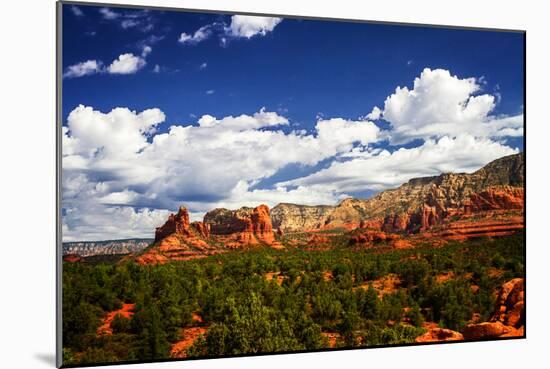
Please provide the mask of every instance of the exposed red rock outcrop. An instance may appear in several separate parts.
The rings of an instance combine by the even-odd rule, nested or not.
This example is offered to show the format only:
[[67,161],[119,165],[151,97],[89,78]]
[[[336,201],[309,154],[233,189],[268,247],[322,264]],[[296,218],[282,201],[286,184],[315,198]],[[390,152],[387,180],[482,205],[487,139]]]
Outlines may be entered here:
[[474,340],[481,339],[496,338],[508,333],[512,332],[512,327],[506,326],[500,322],[484,322],[482,323],[474,324],[470,324],[464,329],[463,333],[464,337],[468,340]]
[[[473,173],[448,173],[430,177],[412,179],[398,188],[381,192],[369,200],[346,198],[337,206],[310,206],[290,204],[280,204],[271,211],[265,204],[254,208],[244,207],[237,210],[215,209],[206,214],[203,222],[190,222],[187,210],[183,207],[169,217],[165,224],[156,229],[154,245],[134,259],[141,264],[161,263],[173,260],[186,260],[244,247],[267,245],[276,248],[283,248],[280,237],[286,233],[303,232],[312,237],[285,237],[284,242],[289,245],[310,248],[329,248],[335,245],[333,233],[349,230],[350,244],[362,247],[389,245],[395,248],[407,248],[417,244],[431,244],[438,247],[450,240],[463,240],[479,237],[497,237],[510,235],[524,228],[523,217],[524,197],[523,180],[523,154],[502,157]],[[274,223],[279,237],[275,240]],[[318,232],[338,228],[338,231]]]
[[325,249],[328,245],[329,247],[331,239],[329,236],[321,234],[313,233],[308,237],[307,244],[307,248],[311,250],[320,249]]
[[210,236],[209,226],[201,222],[196,222],[190,223],[187,209],[181,206],[177,214],[171,214],[165,224],[156,229],[154,244],[143,253],[137,256],[135,260],[140,264],[151,264],[164,263],[170,260],[186,260],[204,257],[213,254],[221,252],[207,241]]
[[234,211],[225,209],[216,209],[206,214],[204,218],[204,223],[210,227],[211,234],[216,236],[228,246],[232,248],[238,248],[245,245],[257,245],[261,243],[271,245],[275,240],[269,209],[266,205],[261,205],[254,208],[244,207]]
[[[356,224],[361,228],[371,228],[393,233],[416,233],[432,229],[450,219],[458,219],[464,216],[473,215],[490,211],[523,211],[524,159],[523,153],[499,158],[473,173],[447,173],[432,177],[415,178],[395,189],[383,191],[371,198],[366,200],[348,198],[332,209],[326,209],[322,217],[323,222],[319,227],[323,229],[346,227]],[[278,218],[279,223],[284,221]]]
[[175,234],[186,235],[190,235],[189,227],[190,225],[188,212],[186,208],[182,206],[179,210],[177,214],[171,214],[165,224],[157,228],[155,234],[155,238],[154,242],[157,242],[165,238],[170,235]]
[[150,249],[135,258],[135,262],[142,265],[157,264],[163,264],[169,261],[169,258],[160,253],[157,249]]
[[515,209],[520,210],[524,208],[524,187],[518,187],[504,186],[506,187],[494,188],[488,188],[488,189],[478,193],[473,193],[468,200],[464,202],[463,207],[464,213],[469,214],[476,212],[495,210],[510,210]]
[[269,207],[266,205],[261,205],[253,209],[251,217],[252,227],[252,231],[256,236],[260,240],[270,245],[274,240],[274,235],[270,216]]
[[[382,230],[389,232],[409,232],[426,231],[431,229],[435,226],[443,224],[448,220],[465,219],[473,215],[482,215],[488,213],[492,214],[499,213],[504,216],[506,212],[512,212],[516,210],[523,211],[524,203],[524,191],[523,187],[501,186],[487,188],[482,191],[472,193],[461,201],[446,203],[441,198],[446,196],[439,193],[439,190],[435,189],[433,193],[427,197],[426,203],[421,206],[419,210],[411,212],[394,213],[386,216],[383,221]],[[514,232],[519,228],[514,228],[506,229]],[[492,236],[501,236],[497,233]],[[505,227],[500,230],[506,230]]]
[[443,216],[444,212],[434,206],[430,206],[426,204],[424,204],[421,215],[420,226],[420,230],[425,230],[430,228],[440,222]]
[[371,220],[363,220],[365,219],[361,220],[359,224],[359,228],[364,229],[374,229],[379,230],[377,229],[382,229],[383,224],[383,220],[379,219]]
[[380,244],[384,242],[395,241],[400,237],[398,235],[394,234],[385,233],[381,231],[372,230],[366,229],[368,230],[354,231],[350,238],[349,243],[351,245],[358,245],[368,247]]
[[201,237],[205,238],[209,238],[210,236],[210,226],[200,221],[196,221],[191,223],[191,227],[192,227],[198,232]]
[[410,215],[406,213],[399,214],[391,214],[385,217],[383,222],[382,229],[386,232],[400,232],[405,231],[408,229],[410,221]]
[[499,237],[511,235],[520,230],[524,229],[524,219],[522,215],[515,215],[507,213],[493,213],[489,212],[484,219],[479,213],[477,217],[468,217],[455,221],[446,221],[436,230],[431,230],[423,234],[424,237],[437,238],[441,238],[449,240],[456,240],[460,241],[468,239],[486,237]]
[[459,341],[464,340],[464,336],[460,333],[452,330],[436,327],[430,327],[427,332],[416,338],[415,341],[420,343],[423,342],[434,342],[455,341]]
[[502,285],[497,300],[497,306],[494,314],[491,320],[494,321],[499,321],[507,325],[515,328],[519,328],[525,324],[524,307],[525,292],[524,287],[524,278],[515,278]]
[[500,289],[496,303],[495,311],[489,322],[474,324],[470,324],[464,329],[463,334],[466,339],[485,339],[503,337],[520,337],[524,335],[525,316],[524,295],[524,278],[515,278],[503,284]]

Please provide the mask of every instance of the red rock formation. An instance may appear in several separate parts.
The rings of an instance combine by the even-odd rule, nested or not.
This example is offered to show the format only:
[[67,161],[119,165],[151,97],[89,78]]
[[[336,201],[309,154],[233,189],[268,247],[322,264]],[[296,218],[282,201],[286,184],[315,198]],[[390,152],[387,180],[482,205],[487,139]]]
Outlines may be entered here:
[[210,227],[209,225],[199,221],[195,221],[190,224],[203,238],[209,238],[210,236]]
[[276,232],[279,237],[283,237],[284,235],[284,231],[279,227]]
[[409,214],[405,213],[399,214],[392,214],[385,217],[382,226],[382,230],[386,232],[402,232],[407,230],[410,228],[410,224],[411,218]]
[[270,244],[274,241],[274,237],[269,210],[269,207],[266,205],[261,205],[253,209],[251,217],[252,231],[258,239],[268,244]]
[[464,336],[460,333],[449,329],[445,329],[437,327],[430,327],[427,332],[420,336],[415,339],[416,342],[434,342],[453,341],[457,341],[464,340]]
[[[444,224],[450,220],[465,219],[474,216],[491,216],[496,213],[507,216],[523,211],[524,205],[524,188],[509,186],[492,186],[478,192],[471,193],[465,197],[463,196],[451,195],[455,200],[448,199],[450,195],[440,188],[435,187],[428,191],[422,203],[408,209],[402,209],[397,212],[386,215],[383,220],[380,229],[386,232],[403,233],[415,233],[430,230],[436,226]],[[380,220],[374,219],[360,221],[360,228],[366,228],[367,223],[374,225]],[[509,232],[501,235],[507,235],[512,234]],[[517,228],[509,229],[515,232]],[[501,236],[497,232],[494,236]]]
[[209,226],[212,235],[216,236],[230,248],[238,248],[245,245],[256,245],[262,243],[269,245],[273,244],[275,239],[270,216],[269,209],[266,205],[261,205],[253,209],[244,207],[240,209],[233,211],[225,209],[216,209],[206,214],[203,222]]
[[163,264],[169,261],[168,257],[167,257],[163,255],[156,249],[151,249],[140,255],[135,258],[135,262],[141,265],[159,264]]
[[153,264],[164,263],[170,260],[186,260],[204,257],[211,254],[219,253],[219,251],[207,241],[210,235],[209,226],[201,222],[197,222],[189,223],[189,217],[187,209],[181,206],[177,214],[171,214],[165,224],[156,229],[154,245],[141,254],[136,257],[136,262],[140,264]]
[[469,201],[464,204],[464,212],[469,213],[494,210],[510,210],[515,209],[520,210],[524,208],[524,187],[517,187],[505,186],[498,188],[489,188],[481,192],[472,194],[470,197]]
[[515,328],[519,328],[525,324],[524,307],[525,292],[524,291],[524,278],[515,278],[502,285],[496,302],[497,306],[491,321],[499,322]]
[[520,337],[524,335],[525,316],[524,297],[524,278],[516,278],[507,282],[501,286],[497,299],[495,311],[489,322],[474,324],[470,324],[464,329],[463,334],[466,339],[485,339],[503,337]]
[[[461,241],[474,238],[489,237],[499,237],[511,235],[520,230],[524,229],[524,218],[521,216],[488,212],[487,214],[477,213],[478,217],[472,218],[465,217],[464,219],[453,221],[444,221],[437,231],[429,231],[422,234],[424,238],[438,238]],[[487,218],[479,217],[483,215]]]
[[512,328],[504,325],[500,322],[485,322],[477,324],[471,324],[467,325],[463,332],[464,338],[468,340],[473,340],[495,338],[511,332]]
[[386,233],[380,231],[370,230],[363,230],[359,232],[356,231],[351,235],[349,243],[351,245],[359,245],[368,247],[376,245],[382,243],[386,241],[393,241],[398,239],[399,237],[398,235]]
[[331,240],[330,239],[327,235],[323,235],[314,233],[310,235],[307,241],[308,250],[309,249],[318,249],[323,248],[329,245]]
[[154,243],[163,239],[172,234],[190,235],[189,228],[189,217],[188,212],[186,208],[182,206],[179,210],[177,214],[171,214],[166,222],[163,226],[156,228],[155,237]]
[[383,220],[381,219],[375,219],[373,220],[361,220],[359,224],[359,228],[364,229],[378,229],[376,230],[382,229],[383,224]]
[[420,230],[426,230],[439,223],[442,217],[441,213],[437,211],[436,206],[431,206],[424,204],[422,212],[421,219]]

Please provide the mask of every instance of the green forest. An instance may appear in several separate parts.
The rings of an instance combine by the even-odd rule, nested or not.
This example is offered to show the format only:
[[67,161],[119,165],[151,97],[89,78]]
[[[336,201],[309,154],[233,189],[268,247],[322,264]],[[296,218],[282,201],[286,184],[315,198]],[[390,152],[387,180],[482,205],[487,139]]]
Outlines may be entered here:
[[[187,357],[204,357],[326,349],[333,347],[359,347],[413,343],[424,331],[423,322],[435,322],[441,327],[459,331],[478,313],[480,321],[486,321],[495,307],[495,291],[506,280],[524,276],[524,234],[517,234],[510,237],[453,242],[438,248],[421,246],[411,249],[386,251],[373,248],[358,251],[343,247],[322,251],[307,251],[296,248],[278,250],[262,247],[251,250],[230,252],[201,259],[145,266],[129,261],[95,258],[82,263],[63,263],[63,365],[163,359],[170,359],[170,347],[180,339],[180,329],[196,325],[193,315],[201,316],[206,333],[198,337],[187,350]],[[129,318],[116,316],[111,325],[112,335],[98,335],[97,330],[107,312],[119,309],[123,303],[135,303],[134,314]],[[390,276],[399,283],[391,291],[381,291],[377,282]],[[329,334],[337,338],[330,343]]]

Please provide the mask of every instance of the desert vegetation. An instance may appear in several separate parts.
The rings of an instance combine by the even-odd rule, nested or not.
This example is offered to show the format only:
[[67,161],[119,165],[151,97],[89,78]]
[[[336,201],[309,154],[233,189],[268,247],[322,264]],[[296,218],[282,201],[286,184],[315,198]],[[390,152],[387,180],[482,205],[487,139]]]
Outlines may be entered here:
[[467,324],[487,321],[495,309],[498,287],[510,279],[524,276],[524,236],[521,232],[512,236],[493,239],[485,238],[463,242],[451,241],[441,248],[430,245],[404,249],[369,248],[353,249],[338,235],[330,239],[334,244],[329,249],[311,250],[291,246],[304,234],[290,234],[278,239],[286,248],[279,250],[265,247],[212,255],[205,258],[148,265],[110,258],[76,263],[65,262],[63,274],[63,328],[64,364],[77,364],[191,357],[219,356],[412,343],[432,326],[462,332]]

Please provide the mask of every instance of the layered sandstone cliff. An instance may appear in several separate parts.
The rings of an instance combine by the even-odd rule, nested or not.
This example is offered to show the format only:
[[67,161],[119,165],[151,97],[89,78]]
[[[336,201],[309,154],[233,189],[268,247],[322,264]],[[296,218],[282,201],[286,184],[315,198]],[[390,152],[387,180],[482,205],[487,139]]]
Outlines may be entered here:
[[211,234],[223,241],[229,247],[237,247],[247,245],[253,245],[264,244],[271,245],[275,240],[269,209],[266,205],[261,205],[255,208],[243,207],[237,210],[230,210],[223,208],[215,209],[207,213],[204,217],[204,223],[210,230]]
[[448,173],[437,176],[412,179],[396,189],[384,191],[367,200],[349,198],[344,200],[336,207],[322,206],[302,206],[286,204],[280,204],[273,209],[272,220],[276,227],[281,227],[285,230],[336,228],[370,228],[387,232],[415,233],[428,230],[453,218],[488,212],[523,210],[524,198],[524,154],[517,154],[498,159],[473,173]]
[[165,224],[157,228],[155,234],[154,244],[136,257],[136,262],[143,264],[148,264],[163,263],[172,260],[186,260],[201,257],[219,252],[220,251],[209,242],[210,231],[208,226],[201,222],[189,223],[189,215],[187,209],[182,206],[176,214],[171,214]]
[[294,232],[321,228],[327,220],[328,216],[332,213],[335,208],[334,206],[321,205],[315,206],[301,205],[286,203],[281,203],[271,209],[271,219],[273,227],[284,232]]

